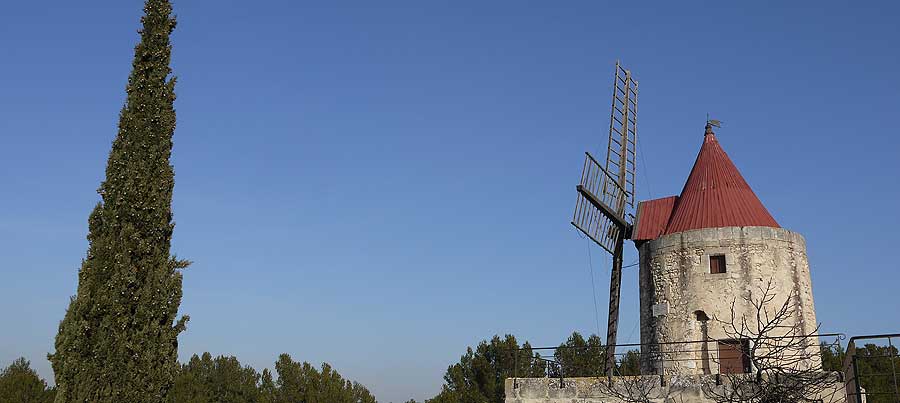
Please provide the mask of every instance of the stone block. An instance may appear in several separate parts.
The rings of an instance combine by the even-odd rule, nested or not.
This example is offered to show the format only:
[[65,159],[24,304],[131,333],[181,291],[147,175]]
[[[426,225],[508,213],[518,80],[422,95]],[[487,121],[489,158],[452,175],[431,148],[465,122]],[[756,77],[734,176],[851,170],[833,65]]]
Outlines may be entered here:
[[564,379],[561,381],[557,378],[550,378],[549,381],[547,397],[551,399],[574,398],[577,396],[577,389],[575,381],[571,379]]
[[654,317],[664,316],[668,314],[669,310],[669,306],[667,303],[663,302],[662,303],[654,304],[652,307],[652,313]]
[[682,233],[682,235],[684,242],[692,246],[702,241],[702,230],[689,230],[691,231],[686,231]]
[[548,378],[520,378],[518,381],[518,388],[517,397],[525,399],[548,398]]
[[776,228],[778,229],[775,229],[775,238],[781,241],[791,241],[789,234],[786,230],[780,228]]
[[659,239],[659,248],[662,249],[674,248],[682,242],[681,237],[681,233],[675,234],[665,236]]
[[744,234],[746,238],[750,238],[752,240],[757,240],[762,238],[761,229],[760,227],[744,227]]
[[669,241],[665,238],[660,238],[660,239],[653,241],[653,245],[648,245],[648,252],[651,251],[662,251],[667,250],[671,247],[668,245]]
[[606,378],[581,378],[582,382],[579,382],[577,391],[575,397],[579,399],[588,399],[603,395],[607,387],[601,383],[606,382]]
[[739,234],[740,228],[738,227],[723,227],[717,229],[719,233],[717,238],[720,240],[726,240],[734,238]]
[[805,250],[805,238],[800,234],[795,232],[791,232],[792,242],[798,245],[801,245],[803,250]]

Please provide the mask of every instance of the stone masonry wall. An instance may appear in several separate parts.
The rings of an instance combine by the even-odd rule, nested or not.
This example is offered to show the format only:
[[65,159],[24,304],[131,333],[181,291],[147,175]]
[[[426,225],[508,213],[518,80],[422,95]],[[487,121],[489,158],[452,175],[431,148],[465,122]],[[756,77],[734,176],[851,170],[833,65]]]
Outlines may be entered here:
[[[756,298],[769,280],[774,284],[776,298],[765,307],[776,310],[788,299],[793,323],[799,323],[805,332],[813,332],[817,325],[813,303],[812,289],[804,239],[801,235],[781,228],[757,227],[727,227],[687,231],[661,237],[640,245],[640,306],[641,340],[643,344],[727,338],[719,321],[732,322],[732,301],[737,321],[744,315],[755,325],[756,312],[744,298],[752,292]],[[696,345],[686,346],[661,360],[658,351],[651,351],[645,346],[642,352],[642,372],[646,374],[691,374],[718,373],[716,357],[718,346],[715,341],[704,343],[702,355]],[[709,259],[710,255],[725,255],[726,273],[710,274]],[[812,339],[809,350],[818,360],[818,340]]]
[[[561,380],[557,378],[508,378],[505,382],[505,403],[619,403],[645,401],[664,403],[712,403],[716,401],[708,396],[706,392],[722,394],[728,380],[717,382],[715,375],[693,376],[667,376],[613,377],[611,385],[607,378],[568,378]],[[817,397],[828,403],[842,403],[846,402],[842,383],[835,372],[828,384]]]

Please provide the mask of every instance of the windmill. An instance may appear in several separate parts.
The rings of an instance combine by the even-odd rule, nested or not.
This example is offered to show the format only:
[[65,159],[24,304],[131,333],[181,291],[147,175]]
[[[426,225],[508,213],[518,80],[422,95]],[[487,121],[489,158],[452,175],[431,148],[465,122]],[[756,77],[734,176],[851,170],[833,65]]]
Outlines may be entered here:
[[636,147],[637,137],[636,128],[638,85],[630,71],[623,68],[617,60],[615,70],[609,133],[605,164],[601,165],[590,153],[586,152],[580,184],[576,187],[578,195],[572,224],[612,256],[607,339],[607,352],[605,369],[608,376],[612,376],[615,366],[615,349],[618,325],[620,291],[622,274],[624,240],[630,239],[634,220],[631,213],[634,209],[635,197]]

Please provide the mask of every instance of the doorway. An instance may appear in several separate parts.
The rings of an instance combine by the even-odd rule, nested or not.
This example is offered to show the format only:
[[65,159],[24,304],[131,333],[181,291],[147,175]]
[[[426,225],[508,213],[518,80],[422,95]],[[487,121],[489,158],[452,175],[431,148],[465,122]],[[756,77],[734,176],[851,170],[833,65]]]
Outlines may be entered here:
[[722,340],[718,341],[718,358],[720,369],[720,373],[725,374],[750,373],[750,359],[749,340],[745,339],[741,340],[733,340]]

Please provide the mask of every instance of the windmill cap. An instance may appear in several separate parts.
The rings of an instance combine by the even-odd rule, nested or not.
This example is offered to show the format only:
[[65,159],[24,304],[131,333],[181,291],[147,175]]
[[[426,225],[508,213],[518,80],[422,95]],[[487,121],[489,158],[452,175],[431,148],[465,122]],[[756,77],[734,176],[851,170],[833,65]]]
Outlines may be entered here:
[[755,226],[781,228],[749,186],[734,164],[722,148],[716,137],[711,124],[707,123],[703,143],[687,180],[679,196],[640,202],[634,240],[649,240],[661,236],[696,229],[709,228]]

